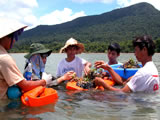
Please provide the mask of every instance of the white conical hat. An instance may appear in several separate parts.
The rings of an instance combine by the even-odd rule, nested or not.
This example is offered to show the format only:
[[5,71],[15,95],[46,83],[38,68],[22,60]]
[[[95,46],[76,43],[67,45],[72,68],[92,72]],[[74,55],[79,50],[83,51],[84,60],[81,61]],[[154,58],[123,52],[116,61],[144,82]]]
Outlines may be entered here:
[[18,21],[10,19],[8,19],[0,17],[0,39],[10,34],[23,28],[26,28],[27,26],[23,24],[18,22]]

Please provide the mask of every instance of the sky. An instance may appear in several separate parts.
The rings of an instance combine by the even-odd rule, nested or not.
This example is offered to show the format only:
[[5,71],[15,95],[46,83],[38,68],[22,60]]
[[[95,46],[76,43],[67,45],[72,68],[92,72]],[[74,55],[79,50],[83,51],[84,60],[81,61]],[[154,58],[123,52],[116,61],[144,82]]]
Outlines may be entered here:
[[160,0],[0,0],[0,17],[3,17],[11,19],[15,19],[27,25],[29,29],[33,28],[39,25],[51,25],[60,24],[65,22],[70,21],[76,18],[84,16],[97,15],[114,10],[114,9],[126,7],[134,4],[142,2],[146,2],[152,4],[156,9],[160,10]]

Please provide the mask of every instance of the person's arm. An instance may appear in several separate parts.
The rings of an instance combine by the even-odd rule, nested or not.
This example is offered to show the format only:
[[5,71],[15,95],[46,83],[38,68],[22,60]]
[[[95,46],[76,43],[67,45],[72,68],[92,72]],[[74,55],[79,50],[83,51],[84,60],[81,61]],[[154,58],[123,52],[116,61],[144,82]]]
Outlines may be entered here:
[[90,69],[92,65],[90,62],[86,62],[84,65],[84,73],[87,75],[90,71]]
[[52,84],[53,80],[52,82],[52,75],[50,74],[48,74],[44,72],[42,74],[42,79],[37,81],[29,81],[25,80],[25,79],[21,81],[18,83],[16,84],[25,92],[39,86],[47,86],[45,85],[50,86],[48,85]]
[[[50,82],[50,78],[49,80],[47,76],[45,79],[37,81],[28,81],[24,78],[22,74],[18,68],[15,62],[11,57],[11,56],[8,55],[8,56],[3,57],[3,59],[1,59],[1,63],[3,68],[1,72],[2,72],[3,75],[5,80],[6,80],[6,83],[10,86],[14,85],[15,84],[19,86],[22,90],[23,91],[25,92],[34,88],[38,86],[44,86],[48,83]],[[5,62],[8,61],[10,62]]]
[[124,85],[128,82],[130,81],[130,80],[133,76],[129,77],[128,79],[123,82],[123,86]]
[[21,91],[24,91],[25,92],[30,90],[36,87],[41,86],[45,86],[46,85],[46,81],[45,80],[33,81],[28,81],[24,79],[25,80],[23,80],[16,84],[23,90]]
[[69,80],[73,78],[73,75],[76,73],[74,71],[70,71],[66,73],[62,76],[58,78],[56,78],[47,86],[55,86],[66,80]]
[[108,71],[112,77],[115,82],[121,85],[123,85],[123,81],[121,77],[112,69],[112,67],[107,64],[106,64],[102,62],[95,62],[95,67],[98,68],[102,68]]
[[110,74],[115,82],[119,84],[119,85],[123,85],[123,81],[121,77],[112,69],[112,66],[111,68],[108,64],[107,67],[107,69]]
[[70,71],[68,72],[59,78],[58,77],[57,82],[58,84],[62,82],[63,81],[72,79],[74,74],[76,73],[74,71]]
[[123,88],[119,89],[121,88],[115,88],[111,86],[104,82],[104,80],[102,78],[96,77],[94,81],[97,86],[102,86],[106,89],[112,91],[117,91],[128,92],[132,92],[128,85],[126,84]]

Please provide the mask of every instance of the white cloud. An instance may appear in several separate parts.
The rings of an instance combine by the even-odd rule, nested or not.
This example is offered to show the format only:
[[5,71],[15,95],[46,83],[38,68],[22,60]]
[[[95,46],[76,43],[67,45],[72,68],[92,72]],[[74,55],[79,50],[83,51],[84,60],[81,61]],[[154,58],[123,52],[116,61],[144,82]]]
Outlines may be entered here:
[[46,26],[46,24],[50,25],[64,23],[62,22],[70,21],[76,18],[81,16],[85,16],[85,13],[82,11],[77,13],[73,13],[71,9],[67,8],[63,8],[65,9],[62,11],[57,10],[50,13],[44,16],[40,17],[39,23],[41,24],[45,24]]
[[[85,16],[86,16],[85,12],[84,11],[80,11],[76,13],[74,13],[71,9],[67,8],[65,8],[62,10],[55,10],[50,13],[49,13],[38,18],[36,16],[33,12],[33,9],[36,8],[38,9],[38,4],[37,0],[0,0],[0,17],[6,17],[11,19],[15,19],[27,25],[31,28],[41,24],[50,25],[58,24],[73,20],[74,19],[78,17]],[[130,5],[141,2],[147,2],[151,4],[156,8],[160,10],[160,7],[159,0],[117,0],[118,5],[121,7],[129,6]],[[110,3],[116,0],[73,0],[71,1],[84,3],[91,2],[89,3],[93,2]]]
[[35,21],[36,23],[36,17],[33,15],[32,10],[33,8],[38,7],[38,4],[36,0],[0,0],[0,9],[1,7],[0,13],[0,17],[3,17],[11,19],[15,19],[23,23],[28,25],[32,25]]
[[84,3],[92,3],[90,2],[94,3],[93,2],[106,3],[111,3],[115,0],[72,0],[73,2]]
[[30,29],[36,26],[41,24],[50,25],[59,24],[64,22],[69,21],[81,16],[85,16],[85,13],[82,11],[75,13],[70,9],[68,8],[63,8],[65,9],[61,11],[57,10],[56,10],[50,13],[40,17],[41,18],[37,18],[33,13],[33,9],[36,8],[38,8],[38,5],[37,0],[0,0],[0,9],[1,7],[0,13],[0,17],[3,17],[11,19],[15,19],[29,26],[27,29]]
[[117,0],[117,2],[121,7],[125,7],[131,5],[142,2],[146,2],[152,4],[156,9],[160,10],[160,1],[158,0]]

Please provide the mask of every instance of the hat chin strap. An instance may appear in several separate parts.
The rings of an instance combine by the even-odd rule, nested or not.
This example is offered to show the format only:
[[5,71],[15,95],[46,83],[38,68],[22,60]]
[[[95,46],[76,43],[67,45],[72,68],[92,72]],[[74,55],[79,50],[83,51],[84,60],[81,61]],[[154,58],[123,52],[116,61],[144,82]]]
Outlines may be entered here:
[[12,48],[13,44],[13,42],[14,38],[11,38],[10,49]]
[[11,39],[10,49],[11,49],[13,45],[13,41],[15,38],[15,41],[18,41],[18,36],[23,32],[24,28],[19,29],[21,30],[16,31],[13,33],[13,37]]

